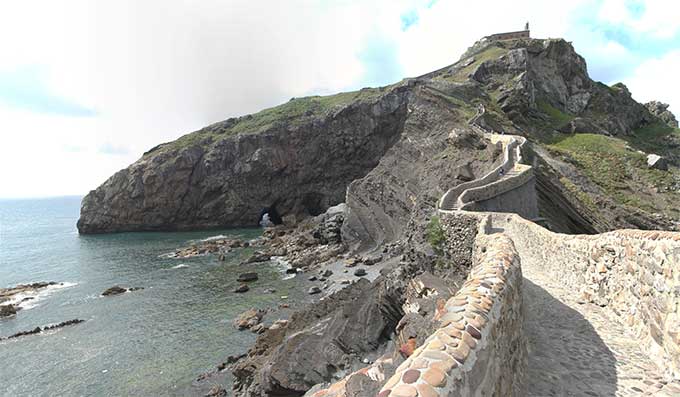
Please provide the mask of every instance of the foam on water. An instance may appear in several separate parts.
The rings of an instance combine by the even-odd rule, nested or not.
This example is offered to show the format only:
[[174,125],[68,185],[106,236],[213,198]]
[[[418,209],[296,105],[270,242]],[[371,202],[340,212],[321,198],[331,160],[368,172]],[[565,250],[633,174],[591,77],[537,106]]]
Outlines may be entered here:
[[[38,306],[39,302],[45,299],[55,292],[78,285],[76,282],[63,282],[56,284],[47,286],[47,287],[36,290],[19,293],[15,295],[9,300],[4,303],[7,304],[11,304],[21,308],[23,310],[28,310]],[[23,301],[27,298],[31,298],[31,299]]]

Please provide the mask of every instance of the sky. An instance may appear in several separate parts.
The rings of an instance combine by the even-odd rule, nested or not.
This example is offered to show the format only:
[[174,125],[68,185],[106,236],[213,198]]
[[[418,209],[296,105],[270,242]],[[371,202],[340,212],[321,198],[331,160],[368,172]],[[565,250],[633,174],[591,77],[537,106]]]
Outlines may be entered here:
[[659,100],[671,104],[671,110],[680,115],[680,3],[676,0],[576,0],[564,1],[526,0],[501,1],[421,0],[95,0],[0,0],[0,198],[81,195],[97,187],[114,173],[137,160],[145,150],[217,121],[262,110],[299,96],[326,94],[388,84],[451,64],[477,39],[495,32],[520,30],[529,20],[533,38],[564,37],[586,58],[591,78],[610,84],[624,82],[638,101]]

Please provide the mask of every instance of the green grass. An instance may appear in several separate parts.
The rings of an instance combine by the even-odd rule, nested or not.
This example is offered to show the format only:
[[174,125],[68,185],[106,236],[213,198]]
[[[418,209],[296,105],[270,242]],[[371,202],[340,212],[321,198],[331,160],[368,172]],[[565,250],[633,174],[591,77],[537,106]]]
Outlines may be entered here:
[[560,181],[571,194],[577,198],[579,202],[592,211],[596,211],[597,207],[591,196],[584,192],[570,180],[565,177],[560,177]]
[[279,124],[285,124],[292,127],[296,127],[301,125],[317,116],[325,114],[355,102],[366,102],[375,100],[391,87],[382,88],[365,88],[358,91],[343,93],[327,96],[315,96],[295,98],[281,105],[263,110],[254,114],[234,119],[232,123],[223,122],[217,123],[192,133],[185,135],[170,143],[161,146],[157,149],[174,149],[213,142],[235,134],[245,134],[262,132]]
[[[649,211],[655,211],[664,210],[648,202],[648,197],[641,193],[653,186],[661,191],[674,185],[674,171],[662,171],[648,168],[646,162],[646,156],[630,148],[624,140],[597,134],[584,134],[568,135],[546,146],[552,151],[562,156],[567,161],[572,163],[607,194],[620,204],[627,205]],[[595,204],[581,193],[576,196],[588,206]],[[666,198],[667,204],[672,204],[677,198],[677,194],[673,192]],[[568,189],[578,192],[578,188],[569,182],[562,181]]]
[[551,121],[551,127],[557,129],[561,128],[570,122],[573,118],[575,117],[571,115],[563,112],[544,101],[538,99],[537,103],[538,109],[543,113],[550,117]]
[[443,78],[444,80],[448,80],[456,82],[464,82],[468,80],[468,75],[470,74],[482,63],[489,60],[496,59],[506,54],[509,50],[495,46],[489,46],[484,50],[474,55],[474,62],[471,64],[459,70],[454,74],[450,76]]
[[442,254],[446,240],[445,235],[438,216],[433,216],[430,220],[427,226],[426,233],[426,239],[428,242],[438,254]]
[[654,124],[640,128],[634,131],[633,135],[626,137],[627,141],[634,147],[645,152],[661,154],[666,153],[668,149],[666,142],[666,138],[672,136],[676,136],[680,142],[680,129],[670,127],[663,122],[659,122]]

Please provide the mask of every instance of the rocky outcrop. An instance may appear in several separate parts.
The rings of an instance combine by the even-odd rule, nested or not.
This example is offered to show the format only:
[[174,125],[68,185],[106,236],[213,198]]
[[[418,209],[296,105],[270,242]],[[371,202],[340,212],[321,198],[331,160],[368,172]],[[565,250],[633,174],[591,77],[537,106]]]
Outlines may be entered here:
[[362,279],[351,286],[322,301],[310,306],[307,310],[295,313],[285,327],[267,329],[258,339],[255,345],[248,353],[248,357],[236,364],[233,370],[236,380],[235,387],[240,395],[247,396],[276,395],[300,395],[317,383],[329,380],[336,374],[359,363],[365,354],[376,349],[385,342],[401,317],[401,292],[404,288],[393,282],[384,281],[373,283]]
[[131,292],[144,289],[141,287],[136,287],[126,288],[116,285],[109,288],[102,292],[101,296],[113,296],[122,294],[127,292]]
[[5,338],[0,337],[0,341],[4,340],[17,338],[30,335],[38,334],[42,332],[59,329],[67,326],[79,324],[85,321],[80,319],[73,319],[69,320],[55,324],[49,325],[42,327],[37,327],[31,330],[18,332]]
[[670,127],[678,128],[678,122],[674,114],[668,110],[669,104],[664,103],[657,101],[650,101],[644,105],[652,114],[662,120],[666,124]]
[[[409,90],[398,87],[379,94],[371,100],[352,102],[321,114],[303,115],[292,120],[284,119],[255,131],[240,125],[249,125],[250,119],[230,120],[207,127],[170,144],[162,145],[148,152],[134,164],[118,172],[83,199],[78,229],[82,233],[93,233],[150,230],[176,230],[218,227],[257,226],[261,209],[273,207],[283,216],[289,215],[320,214],[327,208],[343,201],[347,184],[373,169],[382,156],[400,136],[407,113]],[[240,128],[244,130],[235,134],[232,130]]]

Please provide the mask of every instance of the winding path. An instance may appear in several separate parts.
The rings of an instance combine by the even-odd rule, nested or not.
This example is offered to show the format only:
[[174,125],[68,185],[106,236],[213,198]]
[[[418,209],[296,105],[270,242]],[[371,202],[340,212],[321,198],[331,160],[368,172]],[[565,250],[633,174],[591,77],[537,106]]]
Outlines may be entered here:
[[[669,383],[663,380],[662,372],[641,350],[636,338],[616,319],[609,317],[607,310],[591,303],[579,302],[574,293],[561,284],[560,276],[545,266],[545,257],[538,253],[545,248],[525,235],[518,229],[514,230],[509,220],[501,214],[492,214],[493,232],[505,232],[512,238],[521,257],[523,276],[523,295],[525,311],[524,330],[528,340],[528,365],[525,381],[527,396],[636,396],[640,395],[669,396],[680,396],[680,384],[676,381]],[[438,203],[440,212],[449,213],[464,210],[468,203],[465,198],[467,192],[504,179],[514,178],[532,167],[520,164],[521,158],[518,142],[524,143],[525,138],[482,131],[492,141],[502,140],[504,147],[504,163],[484,177],[450,189]],[[479,131],[476,121],[483,113],[483,107],[469,123]],[[500,175],[500,168],[504,169],[504,175]]]

